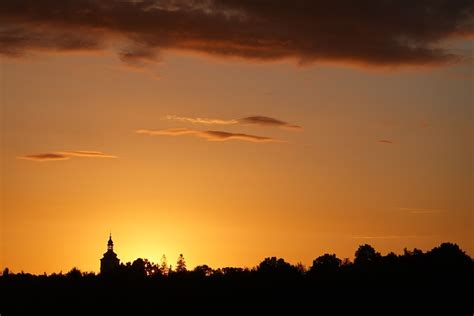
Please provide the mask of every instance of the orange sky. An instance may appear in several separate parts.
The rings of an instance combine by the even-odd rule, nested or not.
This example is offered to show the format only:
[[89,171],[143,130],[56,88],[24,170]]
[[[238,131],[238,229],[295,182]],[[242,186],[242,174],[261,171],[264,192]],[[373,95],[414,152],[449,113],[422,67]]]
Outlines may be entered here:
[[[190,267],[205,263],[213,267],[255,265],[267,256],[280,256],[292,263],[302,262],[309,266],[313,259],[326,252],[336,253],[340,258],[351,257],[359,244],[369,243],[382,253],[403,251],[404,247],[427,250],[443,241],[456,242],[472,256],[474,252],[473,235],[473,147],[472,66],[467,64],[395,67],[359,67],[348,61],[299,65],[292,60],[263,61],[205,56],[171,48],[160,53],[160,62],[132,67],[120,61],[113,52],[43,52],[24,57],[3,56],[1,62],[1,251],[0,266],[35,273],[67,271],[74,266],[87,271],[99,271],[99,259],[105,251],[109,232],[113,235],[115,250],[123,263],[141,257],[158,262],[164,253],[172,265],[182,252]],[[464,40],[455,44],[472,56],[472,43]],[[243,119],[255,116],[279,119],[273,123]]]

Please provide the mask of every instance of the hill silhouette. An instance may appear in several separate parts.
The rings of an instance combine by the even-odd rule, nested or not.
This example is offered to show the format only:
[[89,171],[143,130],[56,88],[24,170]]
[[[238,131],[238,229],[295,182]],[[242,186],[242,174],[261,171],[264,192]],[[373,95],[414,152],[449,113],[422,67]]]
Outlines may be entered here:
[[65,274],[37,275],[26,273],[12,273],[6,268],[0,278],[1,299],[0,304],[1,316],[34,310],[37,314],[90,314],[95,310],[107,310],[106,314],[126,311],[132,315],[144,312],[156,314],[169,308],[178,314],[200,312],[225,314],[241,312],[246,314],[291,311],[290,315],[302,312],[311,315],[326,311],[322,315],[346,313],[381,314],[427,314],[472,315],[474,308],[472,297],[474,262],[457,244],[444,243],[427,252],[417,249],[409,250],[405,249],[403,254],[390,253],[383,256],[368,244],[362,245],[356,250],[354,260],[342,260],[334,254],[324,254],[316,258],[307,270],[302,264],[292,265],[281,258],[267,257],[254,268],[227,267],[215,269],[203,264],[188,271],[183,254],[178,260],[176,268],[169,267],[164,259],[159,265],[140,258],[119,266],[115,270],[105,274],[86,273],[74,268]]

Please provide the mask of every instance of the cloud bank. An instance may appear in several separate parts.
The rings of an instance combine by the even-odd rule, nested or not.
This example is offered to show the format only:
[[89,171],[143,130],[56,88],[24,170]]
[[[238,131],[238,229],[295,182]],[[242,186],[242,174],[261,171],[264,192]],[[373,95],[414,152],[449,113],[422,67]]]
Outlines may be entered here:
[[117,156],[106,154],[102,152],[96,151],[62,151],[58,152],[43,153],[35,154],[29,154],[16,157],[20,159],[35,161],[51,161],[66,160],[70,159],[74,157],[78,157],[101,158],[117,158]]
[[260,136],[242,133],[234,133],[222,131],[213,131],[215,130],[202,131],[185,128],[173,128],[171,129],[164,129],[160,130],[148,129],[142,129],[136,130],[136,133],[148,135],[153,136],[171,136],[192,135],[198,137],[203,138],[209,141],[219,141],[236,140],[240,140],[252,142],[277,142],[278,140],[270,137]]
[[364,0],[353,2],[342,0],[212,0],[198,1],[176,0],[42,0],[1,0],[0,5],[0,54],[19,57],[39,51],[76,51],[115,50],[122,61],[137,66],[144,66],[158,61],[161,50],[175,50],[196,52],[219,57],[236,57],[249,60],[268,61],[292,59],[302,64],[316,62],[334,62],[381,66],[416,65],[442,65],[460,61],[464,57],[448,49],[445,42],[454,38],[465,38],[474,36],[474,2],[470,0],[418,0],[410,1]]

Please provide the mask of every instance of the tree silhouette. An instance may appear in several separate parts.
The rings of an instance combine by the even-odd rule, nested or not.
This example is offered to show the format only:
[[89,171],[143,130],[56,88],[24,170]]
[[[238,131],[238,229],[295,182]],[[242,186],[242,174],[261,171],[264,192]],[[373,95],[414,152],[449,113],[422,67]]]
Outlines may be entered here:
[[148,259],[144,259],[144,266],[145,274],[148,276],[155,276],[158,272],[159,274],[159,270],[154,263],[149,261]]
[[321,256],[320,256],[313,261],[313,265],[310,269],[311,272],[316,272],[320,271],[326,273],[335,272],[341,265],[341,259],[337,258],[338,257],[334,254],[325,254]]
[[146,272],[145,265],[145,261],[141,258],[137,258],[139,259],[134,260],[132,264],[131,263],[131,268],[132,276],[135,277],[139,278],[143,278],[147,275]]
[[176,270],[174,270],[178,273],[183,273],[187,271],[186,264],[183,254],[180,254],[177,261]]
[[460,248],[457,244],[451,243],[443,243],[439,246],[434,248],[427,254],[429,259],[438,264],[448,265],[461,264],[466,264],[470,262],[471,258],[463,251]]
[[164,275],[168,275],[169,269],[166,255],[164,253],[161,258],[161,260],[159,268],[161,274]]
[[267,257],[261,262],[257,268],[257,272],[264,274],[269,274],[285,276],[285,275],[293,273],[298,274],[298,269],[285,261],[285,260],[281,258],[271,257]]
[[200,265],[195,267],[193,271],[196,275],[202,276],[206,276],[207,277],[212,275],[213,273],[213,269],[207,265],[203,264],[205,265]]
[[307,268],[302,262],[298,262],[295,266],[296,270],[302,275],[303,275],[307,272]]
[[367,244],[363,244],[365,245],[358,246],[360,247],[356,250],[355,255],[354,263],[358,265],[373,263],[377,262],[381,257],[381,254],[378,252],[371,246]]
[[71,279],[77,279],[81,278],[82,274],[82,273],[78,268],[74,267],[70,270],[70,271],[66,273],[66,277],[70,278]]

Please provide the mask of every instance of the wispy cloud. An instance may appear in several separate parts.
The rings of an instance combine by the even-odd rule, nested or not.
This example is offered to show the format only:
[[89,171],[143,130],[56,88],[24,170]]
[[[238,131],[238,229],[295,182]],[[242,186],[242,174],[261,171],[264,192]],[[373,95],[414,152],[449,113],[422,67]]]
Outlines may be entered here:
[[136,130],[136,133],[149,135],[152,136],[171,136],[192,135],[198,137],[203,138],[209,141],[219,141],[236,140],[240,140],[254,142],[278,142],[278,140],[270,137],[241,133],[234,133],[222,131],[209,130],[205,131],[196,130],[185,128],[174,128],[170,129],[164,129],[160,130],[152,129],[142,129]]
[[103,153],[104,152],[94,151],[65,151],[60,153],[71,156],[82,157],[89,157],[108,158],[117,158],[117,156]]
[[33,154],[22,155],[17,157],[19,159],[35,161],[40,161],[38,162],[46,161],[50,161],[67,160],[76,157],[102,158],[117,158],[117,156],[103,153],[98,151],[84,151],[81,150],[77,151],[62,151],[45,153]]
[[422,208],[414,208],[402,207],[398,207],[395,209],[408,212],[412,214],[434,214],[443,212],[446,210],[440,209]]
[[373,240],[382,239],[410,239],[427,238],[431,238],[438,237],[435,235],[376,235],[374,236],[353,236],[350,238],[355,239]]
[[166,119],[171,120],[190,123],[209,125],[229,125],[236,124],[240,123],[238,121],[233,119],[229,120],[217,119],[203,118],[197,117],[195,118],[191,117],[187,117],[172,115],[168,115],[167,114]]
[[140,129],[135,131],[136,133],[149,135],[152,136],[162,135],[167,136],[175,136],[191,134],[196,134],[200,132],[198,131],[186,128],[172,128],[170,129],[160,129],[162,130],[156,129]]
[[237,124],[250,125],[254,125],[276,127],[284,128],[294,130],[300,130],[304,129],[301,126],[293,124],[274,118],[266,116],[252,116],[246,117],[239,119],[228,119],[230,120],[211,118],[189,117],[171,115],[167,115],[165,119],[171,120],[190,123],[208,125],[233,125]]
[[234,139],[255,142],[274,142],[278,140],[270,137],[253,135],[249,134],[241,133],[233,133],[221,131],[205,131],[198,135],[212,141],[221,141],[230,140]]
[[387,144],[395,144],[395,141],[384,139],[380,139],[382,140],[378,140],[378,143]]

